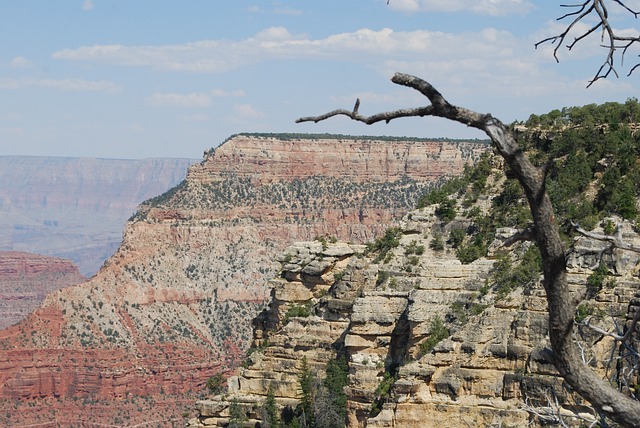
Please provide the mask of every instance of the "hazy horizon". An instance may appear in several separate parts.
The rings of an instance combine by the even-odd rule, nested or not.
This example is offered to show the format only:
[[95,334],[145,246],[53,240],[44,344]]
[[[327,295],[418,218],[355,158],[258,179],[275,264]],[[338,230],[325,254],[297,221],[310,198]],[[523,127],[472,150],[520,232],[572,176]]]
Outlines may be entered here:
[[[361,114],[424,105],[426,100],[415,91],[392,84],[389,79],[396,70],[427,78],[453,103],[512,122],[562,107],[614,101],[622,102],[637,93],[637,74],[624,78],[630,67],[620,67],[621,78],[604,79],[586,90],[587,83],[604,60],[604,50],[598,47],[598,35],[570,52],[560,50],[560,64],[554,61],[551,44],[535,49],[533,44],[565,27],[555,20],[568,10],[555,3],[523,0],[462,1],[406,0],[367,0],[310,2],[288,1],[195,1],[177,3],[164,0],[121,2],[101,0],[71,0],[56,2],[0,2],[5,46],[0,56],[0,155],[114,158],[118,159],[171,158],[197,159],[231,135],[243,132],[299,132],[456,138],[485,138],[476,130],[435,118],[402,120],[368,126],[341,117],[320,123],[294,124],[297,117],[322,113],[338,108],[351,108],[356,98],[361,98]],[[618,29],[634,26],[616,6],[611,9],[611,20]]]

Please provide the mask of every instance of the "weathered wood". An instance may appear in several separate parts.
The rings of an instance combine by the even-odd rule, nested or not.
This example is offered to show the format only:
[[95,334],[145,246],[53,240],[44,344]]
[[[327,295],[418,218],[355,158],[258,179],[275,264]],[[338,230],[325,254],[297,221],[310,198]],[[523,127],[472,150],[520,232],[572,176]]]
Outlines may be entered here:
[[574,390],[592,404],[597,411],[623,426],[628,427],[640,427],[640,403],[618,391],[612,386],[598,377],[582,360],[579,350],[574,340],[574,317],[577,302],[568,287],[565,250],[555,218],[553,207],[545,189],[545,170],[533,165],[516,142],[511,130],[500,121],[489,114],[482,114],[450,104],[431,84],[417,77],[396,72],[391,82],[417,90],[430,100],[430,106],[411,109],[404,109],[367,116],[360,115],[357,110],[336,110],[319,116],[299,118],[297,122],[316,122],[340,115],[368,124],[413,116],[435,116],[458,122],[485,132],[510,169],[514,172],[526,195],[534,222],[534,239],[541,252],[544,278],[543,282],[547,298],[549,317],[549,334],[554,356],[554,363],[560,374]]

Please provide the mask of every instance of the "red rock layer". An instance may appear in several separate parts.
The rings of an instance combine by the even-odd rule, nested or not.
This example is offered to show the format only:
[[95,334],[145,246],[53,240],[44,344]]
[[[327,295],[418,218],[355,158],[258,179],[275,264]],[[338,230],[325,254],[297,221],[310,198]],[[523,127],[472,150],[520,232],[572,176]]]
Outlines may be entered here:
[[21,320],[38,307],[44,299],[46,295],[61,288],[77,284],[87,280],[79,272],[77,267],[69,260],[21,252],[8,252],[0,251],[0,328],[4,328]]
[[201,164],[192,166],[189,170],[189,178],[206,181],[218,179],[221,173],[233,173],[248,176],[262,183],[287,177],[289,179],[314,176],[335,177],[347,177],[356,182],[372,181],[377,182],[392,181],[406,176],[419,180],[432,180],[461,171],[471,155],[464,150],[475,151],[484,150],[485,146],[471,142],[412,140],[385,140],[372,137],[305,139],[301,138],[282,139],[277,137],[258,137],[247,135],[238,135],[217,148],[213,154]]
[[[0,397],[12,401],[55,399],[55,408],[80,408],[87,397],[116,402],[128,395],[157,398],[167,394],[184,396],[202,392],[210,375],[237,367],[251,339],[251,322],[269,293],[267,282],[276,272],[275,256],[292,241],[328,235],[356,243],[371,240],[412,207],[418,191],[444,175],[459,174],[466,163],[475,160],[486,146],[472,142],[339,140],[283,140],[273,137],[236,136],[218,148],[201,163],[190,168],[185,184],[142,207],[126,227],[121,246],[91,281],[50,294],[41,307],[19,324],[0,332]],[[9,411],[13,425],[22,425],[27,416]],[[102,422],[117,423],[114,415]]]

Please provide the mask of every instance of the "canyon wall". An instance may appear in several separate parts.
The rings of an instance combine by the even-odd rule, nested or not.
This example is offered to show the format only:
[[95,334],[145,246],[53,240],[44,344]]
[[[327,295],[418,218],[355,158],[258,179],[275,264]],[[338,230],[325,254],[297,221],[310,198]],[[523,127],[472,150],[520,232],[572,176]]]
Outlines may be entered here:
[[[381,140],[363,137],[337,137],[307,138],[303,136],[237,135],[208,153],[202,163],[191,166],[183,183],[140,206],[126,226],[120,247],[89,282],[50,294],[41,307],[21,323],[0,332],[0,405],[16,409],[35,403],[28,412],[0,410],[0,423],[13,426],[46,421],[55,416],[60,425],[86,423],[78,409],[123,408],[126,414],[116,412],[100,417],[106,423],[126,418],[128,423],[165,420],[156,426],[179,426],[193,407],[188,399],[204,392],[207,379],[214,374],[233,370],[244,358],[244,352],[252,340],[251,321],[268,301],[269,281],[279,269],[274,257],[291,242],[322,236],[360,243],[373,239],[414,206],[419,195],[443,177],[461,173],[466,163],[474,162],[488,146],[477,141]],[[133,406],[131,397],[154,401],[154,406]]]
[[77,267],[69,260],[62,259],[21,252],[10,252],[0,251],[0,330],[23,319],[31,312],[36,309],[48,294],[54,291],[83,282],[87,279],[80,274]]
[[0,156],[0,251],[23,251],[70,259],[74,261],[83,275],[90,276],[97,272],[104,261],[115,252],[121,240],[123,224],[134,213],[138,204],[171,188],[182,180],[188,166],[197,161],[188,159],[150,159],[134,160],[112,159],[14,156]]
[[[267,416],[276,414],[287,426],[302,426],[295,418],[304,418],[302,379],[310,374],[317,379],[313,405],[306,409],[327,426],[338,426],[346,420],[348,427],[400,427],[404,428],[518,426],[540,427],[554,425],[577,427],[597,422],[597,414],[567,387],[556,371],[548,338],[546,297],[539,278],[507,290],[492,284],[493,268],[505,251],[522,255],[531,244],[503,245],[517,230],[499,229],[488,256],[462,265],[450,240],[441,247],[432,244],[434,237],[469,224],[465,215],[449,221],[440,221],[433,206],[407,214],[394,233],[397,243],[375,249],[344,243],[330,243],[319,240],[294,243],[278,257],[282,272],[271,282],[273,289],[269,307],[254,320],[254,343],[245,363],[230,377],[223,392],[195,403],[199,414],[187,426],[194,428],[224,427],[231,421],[243,420],[246,426],[264,422]],[[630,327],[638,302],[637,284],[640,255],[616,249],[604,259],[611,279],[597,291],[586,286],[609,244],[584,237],[575,237],[568,258],[570,288],[580,302],[575,320],[586,320],[604,330],[611,330],[613,321]],[[614,377],[615,369],[607,362],[623,353],[609,337],[583,326],[577,339],[591,367],[605,378]],[[323,390],[329,362],[346,359],[346,413],[342,416]],[[632,245],[640,244],[640,236],[629,222],[619,222],[621,236]],[[268,412],[270,398],[276,411]],[[629,346],[638,346],[637,337]]]

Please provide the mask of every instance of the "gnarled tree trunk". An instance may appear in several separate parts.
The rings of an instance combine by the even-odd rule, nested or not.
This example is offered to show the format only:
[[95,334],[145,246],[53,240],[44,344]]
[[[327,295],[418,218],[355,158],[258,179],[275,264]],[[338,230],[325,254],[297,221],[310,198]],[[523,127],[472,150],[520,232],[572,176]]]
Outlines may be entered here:
[[319,121],[338,115],[344,115],[367,124],[407,117],[437,116],[461,123],[484,131],[489,137],[497,150],[517,177],[526,195],[534,222],[534,239],[541,252],[549,316],[549,335],[555,359],[554,364],[563,378],[574,390],[588,401],[601,413],[616,422],[626,427],[640,427],[640,403],[623,394],[597,376],[582,360],[576,344],[573,340],[574,330],[574,316],[577,302],[568,288],[565,251],[555,219],[553,207],[545,189],[545,172],[531,163],[516,142],[510,130],[500,121],[487,114],[481,114],[452,105],[428,82],[411,75],[396,73],[392,79],[394,83],[416,89],[428,98],[431,104],[427,106],[380,113],[370,116],[359,115],[359,99],[352,111],[336,110],[319,116],[299,118],[296,122]]

